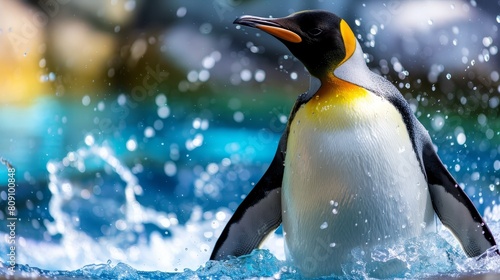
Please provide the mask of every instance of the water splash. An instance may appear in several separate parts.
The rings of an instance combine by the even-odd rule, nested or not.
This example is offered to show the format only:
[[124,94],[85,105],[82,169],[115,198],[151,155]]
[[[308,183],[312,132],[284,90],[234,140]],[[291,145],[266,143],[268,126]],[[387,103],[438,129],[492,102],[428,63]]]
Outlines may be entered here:
[[[403,279],[418,279],[432,277],[450,277],[479,275],[489,273],[500,273],[500,257],[494,253],[478,260],[471,258],[466,258],[456,242],[449,243],[450,233],[445,230],[438,233],[431,233],[424,236],[396,243],[386,247],[380,246],[369,252],[356,248],[351,251],[349,262],[342,266],[343,275],[335,275],[336,279],[396,278]],[[18,266],[16,276],[31,277],[60,277],[114,279],[209,279],[217,278],[244,279],[259,277],[267,277],[277,279],[304,279],[291,263],[278,258],[268,250],[254,250],[251,254],[237,258],[231,258],[225,261],[209,261],[197,269],[185,269],[181,272],[144,271],[135,269],[132,265],[121,262],[114,264],[110,261],[100,264],[92,264],[73,271],[49,270],[43,270],[23,265]],[[500,223],[493,223],[493,228],[496,233],[500,228]],[[1,269],[0,275],[5,275]],[[192,261],[186,259],[185,263]]]
[[[74,226],[78,224],[79,217],[74,213],[69,213],[64,210],[67,204],[76,199],[82,198],[90,202],[95,204],[103,190],[97,185],[92,185],[96,180],[92,180],[87,184],[80,182],[72,182],[69,176],[75,176],[79,172],[87,175],[92,174],[92,168],[102,167],[102,169],[94,170],[95,177],[94,179],[98,180],[107,175],[118,175],[120,180],[126,185],[123,190],[124,196],[124,201],[117,214],[121,216],[119,220],[127,225],[123,228],[139,231],[140,225],[151,223],[163,229],[167,229],[173,224],[178,224],[174,214],[168,215],[143,206],[137,201],[136,196],[142,194],[142,188],[139,184],[137,178],[128,167],[124,165],[112,154],[112,150],[108,147],[103,146],[91,145],[91,146],[78,149],[77,151],[68,153],[60,162],[49,161],[46,168],[49,172],[49,188],[52,194],[51,202],[49,202],[49,211],[54,219],[53,223],[46,221],[45,225],[51,235],[60,234],[75,230]],[[90,200],[91,196],[96,200]],[[94,164],[101,166],[92,166]],[[102,174],[103,169],[105,174]],[[91,143],[94,141],[87,141]]]
[[[59,256],[65,256],[68,262],[61,267],[73,267],[81,264],[82,259],[88,262],[101,262],[105,259],[124,260],[136,259],[145,257],[141,252],[141,246],[150,246],[164,238],[157,232],[164,232],[168,234],[171,227],[179,224],[175,214],[160,212],[142,205],[136,200],[142,193],[142,187],[138,184],[138,179],[129,168],[120,162],[113,154],[111,148],[104,146],[91,145],[69,153],[59,162],[53,161],[47,162],[47,170],[49,174],[49,187],[52,197],[49,203],[49,211],[54,221],[45,220],[44,223],[50,236],[61,236],[60,244],[36,244],[49,248]],[[53,266],[53,260],[46,261],[26,257],[26,263]],[[159,229],[149,236],[145,228],[149,224]],[[98,224],[101,228],[94,229]],[[85,141],[90,144],[94,141]]]
[[[86,146],[68,153],[59,161],[49,161],[46,166],[49,178],[48,186],[52,196],[47,209],[52,218],[42,221],[47,229],[45,240],[35,240],[20,236],[18,246],[18,263],[31,265],[19,267],[24,276],[33,273],[49,276],[61,275],[81,275],[82,271],[91,271],[95,269],[94,277],[100,277],[101,270],[106,269],[109,275],[114,275],[126,266],[131,268],[122,273],[139,270],[156,270],[178,272],[187,269],[195,270],[205,263],[218,236],[231,216],[230,210],[204,211],[199,205],[195,205],[187,222],[180,224],[175,214],[162,212],[145,206],[140,203],[143,190],[134,171],[136,167],[130,168],[116,157],[112,149],[105,145],[96,145],[92,135],[87,135],[84,140]],[[283,247],[279,236],[273,235],[271,247],[274,254],[283,257]],[[229,164],[222,162],[221,164],[209,163],[206,168],[206,174],[212,176]],[[107,263],[109,260],[120,265],[87,265]],[[6,242],[0,245],[0,252],[7,251]],[[200,128],[205,128],[209,125],[200,119]],[[31,266],[50,270],[33,270]],[[4,261],[2,253],[0,263]],[[198,175],[204,177],[203,172]]]

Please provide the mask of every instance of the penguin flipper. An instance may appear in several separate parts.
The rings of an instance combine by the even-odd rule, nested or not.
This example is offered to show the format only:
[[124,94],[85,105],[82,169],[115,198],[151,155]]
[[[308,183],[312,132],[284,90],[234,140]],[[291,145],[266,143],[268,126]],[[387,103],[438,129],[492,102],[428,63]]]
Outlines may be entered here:
[[[493,235],[481,216],[469,198],[448,171],[434,150],[432,145],[429,141],[423,148],[423,161],[427,177],[429,190],[434,210],[442,222],[454,235],[459,241],[464,250],[469,257],[476,257],[481,255],[496,244]],[[498,249],[494,250],[499,253]]]
[[[239,256],[249,254],[254,249],[258,247],[268,235],[280,225],[282,220],[281,203],[281,188],[284,169],[284,161],[280,146],[276,154],[269,167],[263,176],[252,190],[239,206],[234,214],[224,229],[215,246],[210,259],[215,260],[225,259],[229,256]],[[283,137],[280,143],[283,142]]]

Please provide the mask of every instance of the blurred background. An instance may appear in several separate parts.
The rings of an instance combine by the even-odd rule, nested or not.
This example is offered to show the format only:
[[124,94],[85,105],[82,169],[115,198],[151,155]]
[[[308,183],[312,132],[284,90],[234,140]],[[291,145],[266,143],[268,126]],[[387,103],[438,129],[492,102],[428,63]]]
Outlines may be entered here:
[[[267,168],[296,97],[308,88],[309,76],[303,66],[277,40],[256,30],[231,24],[235,18],[244,14],[279,17],[305,9],[326,9],[346,19],[358,37],[370,68],[393,82],[409,102],[414,112],[430,133],[445,164],[481,211],[497,221],[500,215],[493,215],[493,206],[499,203],[500,177],[500,121],[498,117],[500,98],[500,56],[498,52],[500,17],[500,1],[373,1],[289,1],[282,3],[259,0],[159,1],[119,0],[53,0],[31,1],[1,0],[0,8],[0,155],[16,168],[16,204],[19,221],[17,229],[19,262],[49,269],[76,269],[86,264],[111,260],[123,261],[141,269],[173,271],[187,267],[197,267],[208,259],[212,246],[231,214]],[[7,219],[7,168],[0,168],[0,219]],[[2,242],[0,250],[7,253],[7,244]]]

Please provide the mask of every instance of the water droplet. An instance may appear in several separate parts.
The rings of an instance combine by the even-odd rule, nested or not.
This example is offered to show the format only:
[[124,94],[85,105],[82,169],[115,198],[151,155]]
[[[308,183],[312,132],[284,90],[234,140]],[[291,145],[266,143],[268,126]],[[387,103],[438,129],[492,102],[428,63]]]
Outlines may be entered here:
[[334,215],[338,214],[338,211],[335,207],[332,211],[332,212]]
[[494,131],[491,129],[487,129],[485,133],[487,139],[490,140],[492,139],[494,135]]
[[186,7],[179,7],[176,13],[176,16],[180,18],[184,17],[186,15],[187,11]]
[[97,110],[102,112],[103,111],[105,110],[105,103],[102,101],[100,101],[97,105]]
[[124,94],[120,94],[117,99],[117,103],[121,106],[124,106],[126,104],[127,100],[126,96]]
[[328,245],[332,248],[333,248],[337,245],[335,244],[337,243],[333,242]]
[[497,15],[496,19],[497,23],[500,23],[500,15]]
[[323,222],[320,227],[320,229],[324,229],[328,228],[328,223],[327,222]]
[[170,114],[170,108],[167,106],[162,106],[157,109],[157,113],[159,117],[163,119],[167,118]]
[[84,141],[87,146],[92,146],[95,142],[95,140],[93,136],[89,134],[85,137]]
[[495,160],[494,165],[493,164],[495,171],[500,170],[500,160]]
[[127,150],[131,151],[135,151],[137,148],[137,144],[136,140],[131,138],[132,139],[130,139],[126,142],[126,146]]
[[208,164],[206,169],[207,169],[208,174],[212,175],[216,174],[219,170],[219,166],[215,163],[212,163]]
[[493,39],[490,37],[484,37],[482,40],[482,42],[485,47],[489,47],[493,42]]
[[215,64],[215,60],[212,56],[209,56],[205,57],[202,61],[202,65],[205,69],[209,69],[213,68],[213,67]]
[[233,118],[235,121],[239,123],[243,121],[244,119],[244,114],[240,111],[238,111],[234,113]]
[[175,163],[173,161],[169,161],[165,163],[164,167],[164,171],[166,175],[170,177],[175,176],[177,172],[177,168]]
[[193,83],[197,81],[198,79],[198,73],[196,71],[192,70],[193,71],[188,72],[187,77],[188,81]]
[[259,69],[257,70],[256,71],[254,75],[255,80],[258,82],[263,82],[265,80],[266,74],[264,70]]
[[161,93],[156,96],[155,101],[156,105],[160,107],[165,105],[167,101],[167,100],[166,96],[162,93]]
[[436,115],[432,120],[431,125],[435,131],[440,131],[443,127],[445,123],[445,119],[440,115]]
[[212,29],[212,24],[208,23],[203,23],[200,27],[199,29],[202,34],[207,34],[211,33]]
[[91,100],[89,96],[87,95],[85,95],[82,99],[82,103],[84,106],[88,106],[89,105]]
[[456,138],[457,138],[457,142],[459,145],[463,145],[466,141],[466,135],[462,132],[458,134]]
[[130,0],[126,2],[125,2],[124,6],[125,10],[129,12],[134,10],[136,6],[136,1],[134,0]]
[[147,138],[151,138],[155,136],[155,130],[151,127],[149,126],[145,128],[144,132],[144,136]]
[[447,75],[446,73],[446,77],[449,81],[451,79],[451,75],[449,72]]
[[206,82],[210,77],[210,72],[204,69],[200,71],[198,77],[201,82]]
[[488,120],[487,121],[487,117],[483,114],[479,114],[477,118],[478,123],[482,126],[485,126],[486,125]]
[[42,58],[39,62],[39,67],[41,68],[45,68],[46,64],[46,62],[45,58]]
[[430,19],[426,22],[430,25],[434,24],[432,23],[434,22]]
[[250,70],[246,69],[245,69],[240,72],[240,76],[241,80],[245,81],[247,82],[251,80],[252,76],[252,74]]
[[500,78],[500,73],[499,75],[497,71],[493,71],[490,73],[490,77],[493,82],[497,82]]
[[393,63],[393,67],[394,71],[398,72],[398,73],[402,71],[403,71],[403,67],[401,63],[398,61],[397,61]]

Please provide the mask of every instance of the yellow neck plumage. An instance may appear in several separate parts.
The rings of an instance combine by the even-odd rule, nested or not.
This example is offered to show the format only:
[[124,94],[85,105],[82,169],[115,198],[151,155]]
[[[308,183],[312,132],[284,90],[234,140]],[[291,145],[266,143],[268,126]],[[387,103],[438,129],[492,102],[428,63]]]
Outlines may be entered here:
[[[338,128],[348,126],[366,116],[365,112],[373,111],[368,108],[377,97],[372,93],[361,87],[334,75],[334,68],[327,75],[321,78],[321,86],[314,95],[305,105],[301,110],[305,115],[299,114],[304,117],[311,118],[319,123],[329,123],[328,126],[332,128],[332,121]],[[344,58],[335,68],[341,67],[344,63],[352,57],[356,50],[357,42],[356,38],[353,32],[346,22],[343,19],[340,24],[340,29],[344,43],[344,46],[346,54]]]

